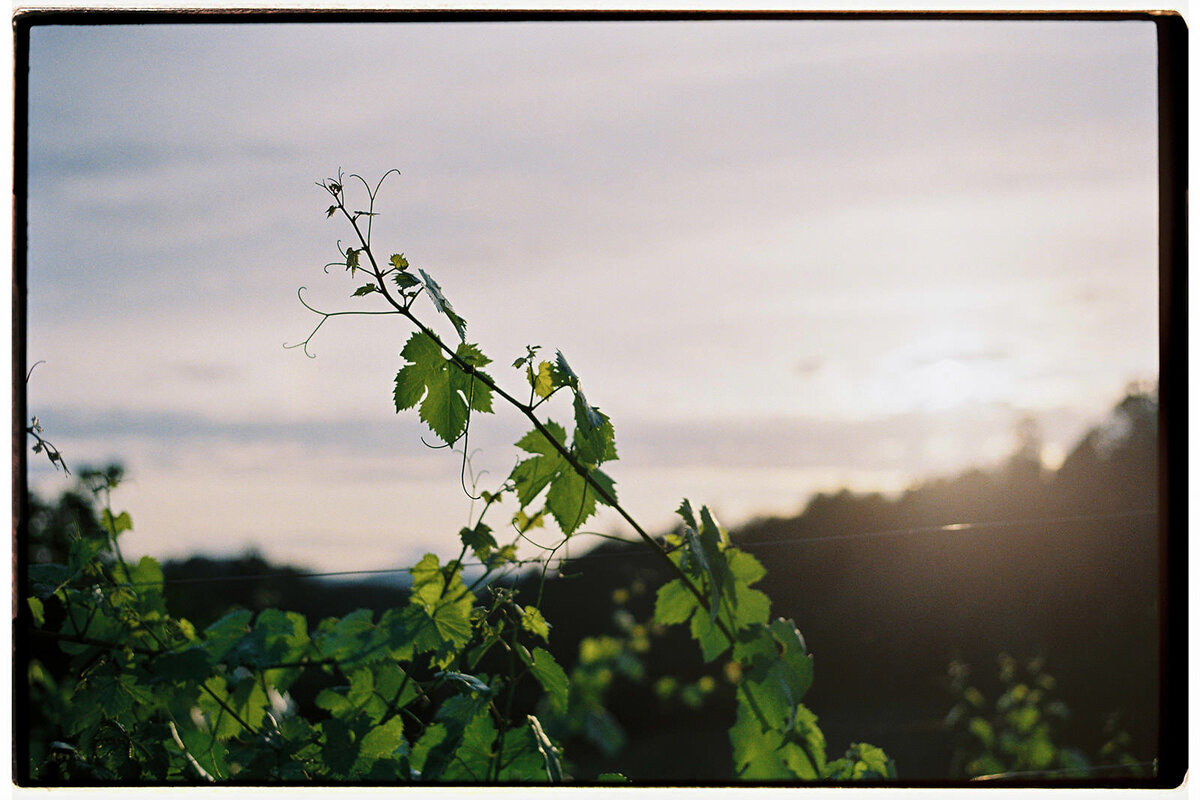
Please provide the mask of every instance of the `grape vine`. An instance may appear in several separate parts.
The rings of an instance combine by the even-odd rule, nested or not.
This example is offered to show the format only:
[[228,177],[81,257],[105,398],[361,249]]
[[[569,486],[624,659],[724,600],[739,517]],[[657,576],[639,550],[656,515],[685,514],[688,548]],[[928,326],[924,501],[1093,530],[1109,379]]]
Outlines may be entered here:
[[[895,778],[894,764],[877,747],[856,743],[839,759],[830,759],[816,716],[800,702],[813,681],[813,661],[793,621],[771,617],[769,597],[753,587],[767,572],[755,557],[737,548],[707,508],[680,503],[678,530],[660,539],[651,536],[619,503],[616,483],[602,467],[618,460],[613,422],[584,395],[583,383],[560,350],[547,359],[535,345],[511,363],[523,389],[509,392],[492,376],[493,362],[467,336],[467,324],[436,279],[398,252],[382,259],[371,242],[377,196],[393,169],[373,186],[357,175],[329,178],[318,184],[331,200],[326,216],[341,216],[355,237],[334,263],[358,283],[350,298],[378,304],[371,309],[322,312],[297,296],[320,319],[307,338],[294,346],[308,354],[313,337],[331,317],[386,314],[402,317],[414,327],[403,346],[392,398],[397,413],[414,411],[442,447],[462,453],[463,489],[482,506],[458,533],[459,555],[444,563],[431,553],[412,566],[409,602],[378,614],[366,608],[310,626],[300,613],[234,611],[202,630],[170,614],[163,599],[163,571],[151,557],[128,564],[117,541],[133,525],[128,513],[114,513],[110,498],[121,476],[94,472],[83,476],[103,503],[99,532],[77,532],[65,563],[33,565],[25,587],[31,635],[55,640],[71,666],[57,681],[38,661],[27,665],[31,695],[58,731],[58,739],[31,752],[30,776],[39,783],[188,782],[524,783],[625,780],[620,774],[576,775],[554,731],[577,730],[603,713],[604,684],[589,680],[588,664],[620,655],[622,645],[594,650],[569,673],[548,650],[551,628],[538,596],[532,603],[504,581],[518,569],[517,546],[534,529],[558,528],[544,564],[603,506],[613,509],[671,574],[656,592],[653,619],[659,625],[687,625],[705,663],[725,658],[738,680],[736,714],[729,731],[733,754],[731,779],[759,782],[839,781]],[[468,478],[468,440],[474,415],[492,413],[503,403],[532,426],[515,444],[520,460],[499,484],[487,490]],[[319,672],[327,684],[316,697],[317,715],[300,714],[288,690],[307,671]],[[458,339],[449,341],[416,313],[423,294]],[[469,553],[483,568],[469,583],[463,566]],[[551,406],[571,412],[565,423],[549,418]],[[510,519],[495,521],[506,502],[516,504]],[[362,202],[349,202],[348,181]]]

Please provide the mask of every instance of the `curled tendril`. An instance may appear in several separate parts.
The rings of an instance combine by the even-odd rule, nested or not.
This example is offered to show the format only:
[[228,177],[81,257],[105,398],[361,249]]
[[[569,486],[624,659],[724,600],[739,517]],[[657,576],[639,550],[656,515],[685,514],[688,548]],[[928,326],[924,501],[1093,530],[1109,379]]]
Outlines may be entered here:
[[526,532],[520,529],[514,520],[511,524],[516,531],[519,538],[552,555],[562,544],[562,542],[552,547],[541,544],[528,536]]
[[26,376],[26,382],[28,383],[32,374],[33,370],[39,365],[46,363],[45,360],[37,360],[29,369]]
[[[465,494],[474,501],[480,500],[482,496],[476,496],[466,487],[466,477],[469,458],[468,454],[469,432],[471,417],[475,379],[475,375],[472,370],[470,378],[467,407],[467,418],[463,434],[463,458],[460,473],[460,483]],[[476,488],[477,482],[472,474],[472,489]]]
[[310,358],[317,357],[308,351],[308,344],[328,319],[335,316],[356,315],[395,315],[401,313],[397,311],[350,311],[324,312],[307,303],[302,294],[308,288],[304,286],[300,286],[297,291],[298,299],[305,308],[321,317],[321,319],[307,337],[301,342],[294,344],[283,343],[283,349],[302,348],[305,355]]
[[470,458],[468,454],[469,436],[469,431],[472,414],[472,408],[475,378],[472,371],[467,401],[467,419],[462,433],[449,442],[437,445],[431,444],[422,436],[420,440],[423,445],[432,450],[453,448],[461,439],[463,443],[462,454],[462,463],[460,471],[460,484],[464,492],[471,500],[476,501],[482,499],[482,495],[475,495],[472,490],[477,487],[477,478],[472,473],[471,489],[467,489],[467,481],[468,465]]

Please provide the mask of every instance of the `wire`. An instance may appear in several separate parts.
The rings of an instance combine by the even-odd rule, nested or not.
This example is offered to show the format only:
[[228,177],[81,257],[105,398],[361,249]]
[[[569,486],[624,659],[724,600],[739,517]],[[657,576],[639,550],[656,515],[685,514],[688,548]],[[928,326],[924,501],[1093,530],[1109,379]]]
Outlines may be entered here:
[[[923,526],[824,536],[813,536],[762,542],[741,542],[736,544],[740,549],[751,550],[781,547],[795,547],[827,542],[939,533],[957,533],[1035,525],[1064,524],[1105,520],[1155,516],[1158,512],[1154,510],[1129,510],[1131,511],[1049,517],[953,523],[933,526]],[[410,572],[408,567],[396,568],[315,572],[290,572],[166,579],[160,583],[171,585],[283,579],[301,579],[394,574]],[[594,552],[580,556],[577,560],[590,560],[616,558],[628,559],[633,556],[650,553],[646,550],[633,552]],[[507,562],[519,566],[542,562],[542,557]],[[466,561],[461,564],[463,568],[487,566],[481,561]],[[121,584],[127,586],[159,585],[159,582],[148,581]],[[608,537],[615,541],[630,544],[639,544],[640,540]]]
[[1158,512],[1151,510],[1130,511],[1056,517],[1027,518],[1021,519],[966,523],[954,523],[937,526],[917,527],[851,534],[808,537],[795,539],[742,544],[746,548],[784,546],[796,544],[824,542],[941,532],[968,532],[985,529],[1051,524],[1059,524],[1106,519],[1117,519],[1143,516],[1154,516]]

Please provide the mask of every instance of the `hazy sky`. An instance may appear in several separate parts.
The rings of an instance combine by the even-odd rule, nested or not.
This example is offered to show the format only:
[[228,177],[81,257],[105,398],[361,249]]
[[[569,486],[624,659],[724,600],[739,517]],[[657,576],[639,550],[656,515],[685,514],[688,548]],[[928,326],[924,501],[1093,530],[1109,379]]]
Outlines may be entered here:
[[[166,557],[198,549],[230,554],[252,544],[273,558],[331,570],[405,565],[426,548],[450,556],[470,511],[453,454],[425,450],[415,413],[395,415],[390,391],[409,329],[399,318],[345,317],[329,321],[310,345],[316,360],[281,345],[303,340],[317,320],[297,302],[296,288],[324,310],[373,307],[348,295],[362,281],[322,267],[353,232],[323,215],[329,199],[314,183],[344,168],[373,180],[396,167],[381,196],[374,240],[382,255],[400,251],[438,280],[509,389],[522,382],[507,366],[530,343],[563,350],[594,402],[614,419],[621,459],[609,470],[628,509],[651,529],[667,524],[680,498],[711,505],[726,522],[798,510],[813,491],[840,486],[895,491],[922,477],[1000,461],[1012,448],[1016,420],[1034,414],[1054,458],[1119,399],[1126,381],[1157,377],[1156,29],[1145,22],[802,21],[42,27],[32,30],[29,81],[29,363],[43,359],[28,387],[29,405],[72,466],[120,458],[130,475],[116,502],[135,519],[126,549]],[[473,422],[474,466],[498,482],[513,466],[520,419],[505,411]],[[45,493],[68,485],[35,458],[30,479]],[[590,527],[621,530],[609,516]]]

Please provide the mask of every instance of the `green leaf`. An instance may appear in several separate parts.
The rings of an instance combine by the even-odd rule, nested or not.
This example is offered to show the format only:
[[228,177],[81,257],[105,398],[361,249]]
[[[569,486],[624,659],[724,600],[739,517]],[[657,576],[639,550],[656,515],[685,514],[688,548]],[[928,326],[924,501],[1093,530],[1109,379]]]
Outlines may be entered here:
[[384,724],[374,726],[360,739],[356,763],[352,771],[356,776],[366,774],[372,767],[372,762],[380,760],[390,760],[407,751],[407,743],[404,737],[402,717],[395,715]]
[[603,419],[596,407],[592,406],[588,403],[584,394],[580,388],[576,387],[575,392],[575,403],[578,410],[582,413],[585,423],[585,428],[598,428],[602,423]]
[[685,498],[682,500],[680,505],[676,512],[683,520],[686,526],[694,530],[698,530],[700,526],[697,523],[689,500]]
[[599,783],[609,783],[626,784],[631,782],[624,774],[613,772],[605,772],[599,774],[595,780]]
[[28,569],[28,574],[30,586],[30,592],[38,598],[46,598],[54,594],[57,589],[68,581],[72,574],[64,564],[33,564]]
[[436,672],[435,677],[454,682],[466,688],[472,692],[484,693],[490,695],[493,691],[491,687],[476,676],[453,671]]
[[413,769],[424,777],[426,763],[432,755],[446,739],[448,735],[447,727],[439,722],[426,727],[424,731],[412,748],[412,752],[410,756],[410,763]]
[[560,350],[556,350],[556,359],[555,364],[552,369],[552,375],[554,382],[558,385],[570,386],[574,387],[578,386],[579,381],[578,377],[571,368]]
[[[452,779],[454,756],[465,736],[467,726],[478,716],[486,713],[486,709],[491,700],[491,693],[473,693],[468,695],[456,695],[443,702],[434,715],[435,724],[427,728],[426,732],[413,748],[412,762],[415,768],[420,770],[422,781],[433,781],[441,779],[444,772],[447,780]],[[434,740],[426,747],[425,740],[431,730],[440,725],[443,731],[434,734]]]
[[[207,732],[189,723],[178,725],[177,732],[187,751],[208,774],[219,780],[227,779],[230,773],[227,761],[227,750],[223,743],[216,739]],[[189,770],[186,774],[190,779],[194,774]]]
[[[442,357],[439,343],[426,333],[419,331],[411,335],[401,354],[409,363],[400,369],[396,377],[394,395],[397,412],[420,404],[419,415],[443,441],[449,443],[459,439],[466,427],[469,409],[487,413],[492,411],[492,396],[490,387],[475,375],[467,373],[456,361]],[[455,353],[468,367],[481,375],[487,375],[478,369],[491,362],[475,346],[462,343]]]
[[420,285],[420,281],[410,273],[406,272],[398,272],[393,274],[392,278],[394,282],[402,291]]
[[437,557],[428,553],[410,571],[413,576],[413,584],[410,602],[424,612],[432,623],[418,630],[414,643],[419,652],[434,651],[436,663],[443,667],[448,665],[459,651],[469,643],[471,633],[470,613],[475,599],[461,579],[461,571],[455,570],[451,579],[447,581],[445,572],[439,567]]
[[405,741],[403,733],[403,719],[397,714],[382,725],[375,726],[363,737],[360,747],[360,756],[371,759],[389,758]]
[[733,752],[733,759],[736,776],[743,780],[787,780],[795,778],[795,773],[784,761],[780,751],[786,739],[781,731],[762,727],[753,712],[743,703],[739,702],[735,724],[729,731]]
[[488,782],[494,746],[498,733],[492,720],[486,713],[478,713],[463,730],[462,737],[451,761],[442,776],[443,780],[482,783]]
[[748,693],[763,716],[765,724],[776,730],[790,731],[796,722],[796,709],[813,681],[812,659],[806,652],[802,638],[791,620],[778,619],[769,626],[759,624],[738,639],[733,658],[747,666],[738,692]]
[[361,250],[356,250],[353,248],[348,248],[346,252],[346,268],[351,272],[352,278],[359,267],[359,259]]
[[[600,495],[586,481],[583,477],[569,467],[555,477],[546,498],[547,508],[565,534],[571,534],[585,521],[594,514]],[[616,499],[615,482],[599,469],[593,469],[588,474],[611,498]]]
[[153,669],[150,680],[150,684],[169,683],[184,685],[202,683],[212,672],[212,663],[206,651],[201,647],[192,647],[182,651],[162,654],[153,661]]
[[85,537],[72,540],[69,548],[67,565],[68,573],[72,576],[76,575],[102,551],[107,546],[107,542],[101,538]]
[[322,657],[341,661],[344,669],[387,657],[388,632],[373,623],[373,612],[369,609],[359,609],[339,619],[331,618],[321,621],[311,639]]
[[826,765],[824,777],[831,780],[852,781],[895,779],[897,776],[894,763],[880,748],[864,743],[853,743],[843,757]]
[[335,778],[344,778],[349,776],[359,754],[359,745],[353,740],[351,730],[345,721],[335,718],[331,718],[323,721],[320,725],[324,745],[320,751],[322,760]]
[[535,395],[540,398],[548,397],[553,392],[554,384],[550,362],[546,361],[540,361],[536,375],[531,367],[527,367],[527,374]]
[[550,626],[538,608],[534,606],[523,606],[520,624],[522,629],[540,638],[544,641],[548,641],[550,632]]
[[[514,482],[521,506],[528,505],[548,484],[550,488],[546,498],[547,508],[565,534],[570,534],[594,513],[599,495],[550,442],[546,435],[534,429],[517,442],[517,446],[534,456],[519,463],[509,476]],[[596,468],[588,473],[611,498],[616,498],[615,484],[606,474]],[[566,434],[562,426],[548,420],[544,428],[561,445],[565,443]]]
[[608,416],[600,412],[595,408],[587,405],[581,394],[576,394],[574,405],[576,426],[573,439],[576,453],[581,461],[590,466],[619,458],[615,446],[615,436],[613,426]]
[[379,290],[377,285],[373,283],[368,283],[355,290],[352,296],[356,297],[363,296],[374,292],[378,292]]
[[565,671],[558,663],[550,652],[539,647],[532,650],[530,668],[532,674],[545,689],[552,707],[560,714],[566,713],[569,688],[569,680]]
[[44,605],[42,601],[36,597],[27,597],[27,604],[35,620],[39,626],[44,625]]
[[[724,550],[729,537],[716,522],[706,507],[701,508],[701,524],[698,530],[688,527],[684,529],[685,552],[687,556],[685,569],[704,577],[709,593],[709,610],[711,618],[715,622],[720,612],[723,597],[734,611],[737,598],[733,577]],[[685,519],[695,521],[686,499],[678,511]]]
[[236,610],[228,613],[205,629],[205,637],[203,646],[213,660],[217,661],[221,660],[240,638],[249,632],[249,624],[252,617],[252,612],[245,610]]
[[654,621],[659,624],[666,625],[678,624],[686,622],[698,605],[696,598],[680,579],[674,579],[659,588],[656,595]]
[[332,217],[334,213],[338,210],[336,205],[331,205],[327,210],[327,219]]
[[455,328],[461,339],[465,343],[466,321],[456,313],[439,286],[424,270],[419,268],[418,270],[424,282],[426,288],[437,310],[446,315]]
[[460,538],[464,545],[472,549],[478,559],[483,560],[499,545],[491,533],[491,528],[480,521],[474,528],[463,527],[460,531]]
[[[517,447],[535,456],[518,463],[509,477],[514,481],[518,499],[522,507],[529,505],[538,494],[565,468],[569,469],[566,461],[541,432],[535,430],[529,432],[516,443]],[[559,444],[565,444],[566,432],[559,424],[547,420],[544,427]]]
[[110,533],[115,536],[121,533],[132,529],[132,523],[130,515],[126,512],[121,512],[118,516],[114,517],[109,509],[105,508],[101,514],[101,522],[105,531]]
[[403,271],[408,269],[409,263],[403,254],[392,254],[389,260],[389,263],[398,270]]
[[731,646],[729,640],[710,614],[692,614],[690,628],[691,635],[701,647],[702,656],[705,662],[710,662]]

